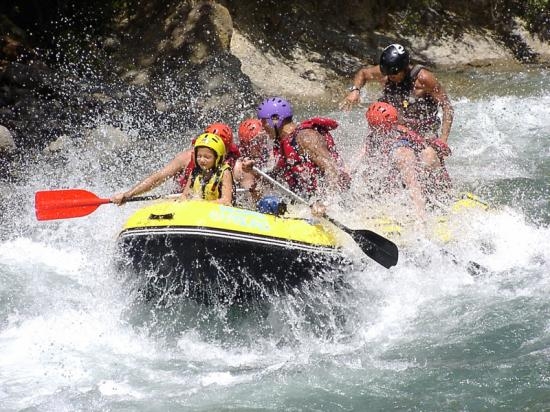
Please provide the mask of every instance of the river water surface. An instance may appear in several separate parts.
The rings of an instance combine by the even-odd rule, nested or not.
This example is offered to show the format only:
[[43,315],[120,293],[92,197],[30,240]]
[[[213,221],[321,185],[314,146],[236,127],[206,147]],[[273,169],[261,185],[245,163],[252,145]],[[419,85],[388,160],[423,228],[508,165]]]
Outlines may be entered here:
[[[287,411],[362,411],[417,410],[425,411],[550,410],[550,131],[550,76],[546,70],[533,69],[518,73],[466,72],[442,77],[453,100],[456,118],[451,138],[453,154],[447,163],[457,189],[471,190],[494,207],[488,212],[464,217],[459,223],[459,239],[445,246],[449,254],[442,254],[440,244],[420,235],[401,249],[401,262],[389,271],[369,261],[345,274],[346,290],[314,288],[298,296],[274,298],[265,304],[248,307],[204,307],[185,301],[159,307],[139,301],[131,283],[115,272],[112,264],[113,246],[120,226],[138,203],[119,208],[106,204],[84,218],[42,222],[35,221],[33,199],[35,191],[56,188],[84,188],[104,197],[128,187],[173,156],[184,145],[166,136],[136,144],[125,156],[96,147],[69,147],[62,157],[44,157],[32,162],[13,182],[1,182],[0,279],[0,411],[56,411],[217,411],[236,410]],[[326,112],[342,123],[334,134],[349,159],[359,150],[365,126],[362,108],[349,113]],[[473,261],[483,266],[482,274],[468,271],[467,263]],[[343,210],[342,217],[352,221],[356,210]]]

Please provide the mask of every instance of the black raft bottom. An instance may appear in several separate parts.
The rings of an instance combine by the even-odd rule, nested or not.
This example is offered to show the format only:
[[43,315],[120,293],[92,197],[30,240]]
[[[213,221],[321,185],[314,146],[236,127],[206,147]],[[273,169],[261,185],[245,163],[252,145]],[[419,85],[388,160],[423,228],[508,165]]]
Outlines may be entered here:
[[336,248],[317,247],[250,236],[204,233],[198,233],[195,229],[195,233],[175,234],[170,233],[136,234],[129,231],[122,234],[118,241],[118,266],[139,277],[139,285],[148,300],[161,298],[168,295],[178,295],[204,303],[222,302],[229,303],[249,301],[253,299],[264,299],[270,296],[291,293],[305,281],[310,280],[317,275],[331,271],[339,272],[348,263]]

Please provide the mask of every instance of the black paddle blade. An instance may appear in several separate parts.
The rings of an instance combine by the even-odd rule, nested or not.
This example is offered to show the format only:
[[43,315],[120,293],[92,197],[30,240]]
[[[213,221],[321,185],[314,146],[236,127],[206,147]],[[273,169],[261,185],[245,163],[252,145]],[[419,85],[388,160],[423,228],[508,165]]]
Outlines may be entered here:
[[[397,264],[398,260],[398,248],[394,243],[380,235],[368,230],[353,230],[327,215],[324,215],[325,218],[339,228],[350,235],[361,248],[365,254],[387,269]],[[307,205],[308,202],[256,167],[253,167],[253,170],[264,178],[298,201]]]
[[348,232],[355,241],[361,248],[365,254],[381,265],[388,269],[398,263],[398,254],[399,256],[398,248],[395,243],[384,237],[376,233],[369,230],[354,230],[348,229]]

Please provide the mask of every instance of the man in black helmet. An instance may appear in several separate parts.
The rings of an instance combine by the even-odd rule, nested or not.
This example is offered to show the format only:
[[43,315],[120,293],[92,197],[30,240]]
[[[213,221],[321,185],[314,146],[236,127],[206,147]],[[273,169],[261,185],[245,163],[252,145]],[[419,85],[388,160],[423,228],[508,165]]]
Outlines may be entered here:
[[[450,150],[447,144],[453,119],[453,108],[445,91],[432,72],[420,65],[411,65],[409,53],[401,44],[391,44],[384,49],[381,55],[379,65],[362,68],[356,74],[347,96],[341,104],[342,109],[349,109],[360,100],[360,89],[369,81],[378,81],[384,85],[383,94],[379,100],[392,104],[398,110],[400,123],[420,134],[426,138],[428,146],[423,154],[424,162],[429,165],[440,166],[442,159],[450,154]],[[439,107],[442,111],[442,117],[441,122],[438,115]]]

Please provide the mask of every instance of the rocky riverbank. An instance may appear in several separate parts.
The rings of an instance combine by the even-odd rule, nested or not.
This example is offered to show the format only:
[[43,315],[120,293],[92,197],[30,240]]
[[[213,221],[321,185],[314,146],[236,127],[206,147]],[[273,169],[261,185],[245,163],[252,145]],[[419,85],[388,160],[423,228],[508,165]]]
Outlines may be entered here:
[[[537,33],[532,22],[522,19],[530,14],[517,12],[491,25],[474,20],[475,13],[488,15],[489,2],[479,1],[465,6],[464,11],[437,1],[440,10],[412,4],[401,9],[367,1],[360,8],[357,2],[289,2],[282,5],[269,1],[179,1],[166,5],[159,0],[147,0],[120,8],[109,7],[86,9],[86,20],[72,9],[57,10],[50,3],[22,10],[11,1],[1,9],[0,88],[0,149],[4,166],[23,153],[30,155],[36,151],[61,151],[67,142],[90,141],[89,136],[101,137],[112,145],[126,145],[132,132],[143,139],[156,135],[181,133],[200,128],[209,122],[223,120],[233,125],[252,112],[261,95],[281,95],[300,103],[331,105],[341,99],[354,72],[363,65],[375,63],[381,49],[390,42],[401,42],[411,50],[413,59],[436,69],[448,71],[484,67],[493,70],[514,68],[520,70],[527,64],[549,65],[550,57],[549,35],[543,19]],[[34,33],[37,27],[44,31],[44,37]],[[66,13],[54,20],[55,12]]]

